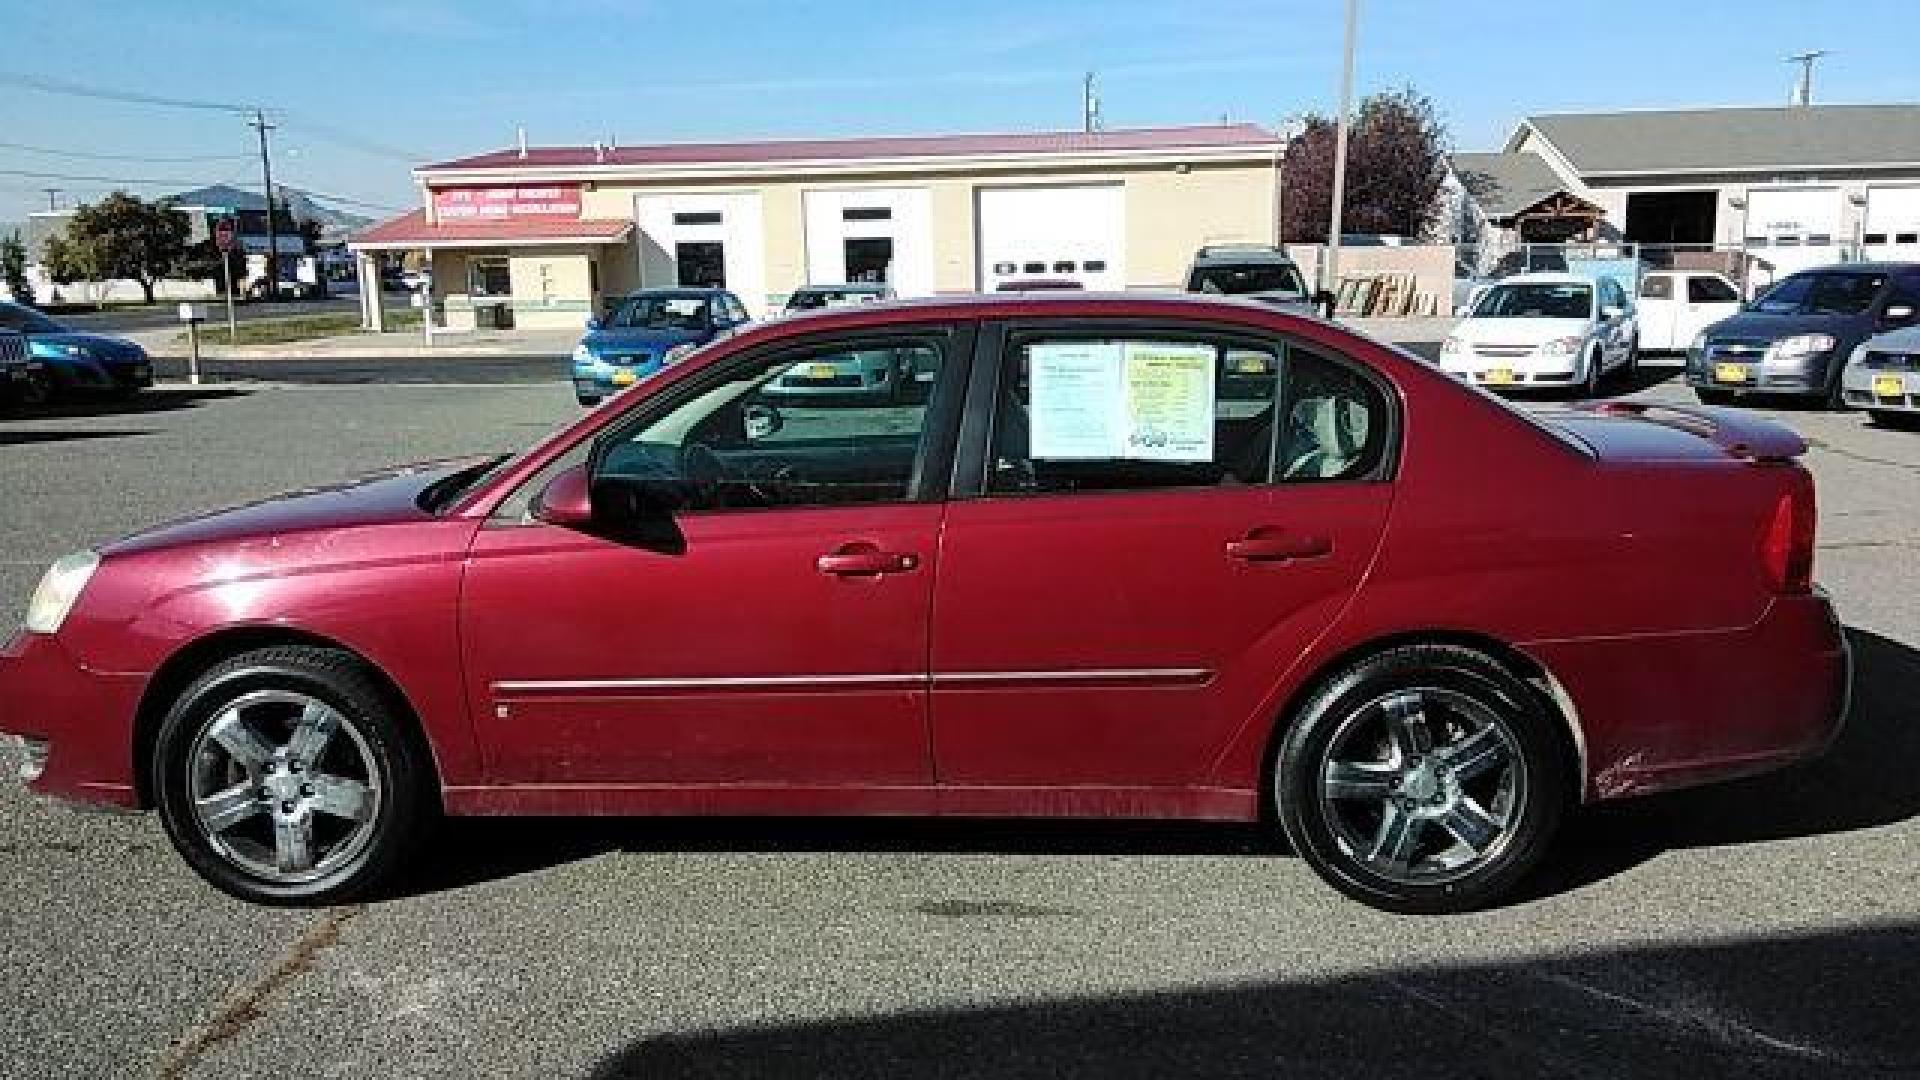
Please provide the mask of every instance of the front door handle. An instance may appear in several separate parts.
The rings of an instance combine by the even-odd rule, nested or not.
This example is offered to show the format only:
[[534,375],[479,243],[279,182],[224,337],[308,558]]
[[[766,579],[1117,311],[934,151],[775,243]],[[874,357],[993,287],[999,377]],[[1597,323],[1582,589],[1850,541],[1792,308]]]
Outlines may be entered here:
[[1324,536],[1291,533],[1263,527],[1251,530],[1239,539],[1227,541],[1224,551],[1228,557],[1249,562],[1281,562],[1325,557],[1332,552],[1332,541]]
[[842,545],[831,552],[817,557],[816,566],[820,573],[843,577],[867,577],[910,572],[918,567],[918,557],[911,553],[884,551],[871,543],[856,542]]

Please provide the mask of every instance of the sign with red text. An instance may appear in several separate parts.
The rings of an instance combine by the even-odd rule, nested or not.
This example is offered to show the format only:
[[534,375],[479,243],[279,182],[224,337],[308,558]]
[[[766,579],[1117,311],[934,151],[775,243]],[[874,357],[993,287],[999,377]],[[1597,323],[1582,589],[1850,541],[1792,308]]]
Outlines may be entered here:
[[434,188],[432,194],[436,220],[443,222],[482,220],[575,219],[580,216],[581,200],[580,188],[576,185]]

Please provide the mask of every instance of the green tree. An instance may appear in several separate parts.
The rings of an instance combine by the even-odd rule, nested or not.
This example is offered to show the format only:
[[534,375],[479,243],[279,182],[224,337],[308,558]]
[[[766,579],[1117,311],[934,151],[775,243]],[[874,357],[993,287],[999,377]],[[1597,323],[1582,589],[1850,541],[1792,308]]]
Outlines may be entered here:
[[16,230],[4,240],[0,240],[0,284],[3,284],[15,302],[30,305],[35,304],[35,295],[26,273],[27,255],[19,234]]
[[151,202],[117,191],[97,203],[78,207],[64,229],[64,235],[48,244],[46,263],[52,278],[63,283],[77,281],[102,282],[126,277],[139,283],[149,304],[154,300],[154,284],[177,271],[185,257],[188,221],[166,201]]

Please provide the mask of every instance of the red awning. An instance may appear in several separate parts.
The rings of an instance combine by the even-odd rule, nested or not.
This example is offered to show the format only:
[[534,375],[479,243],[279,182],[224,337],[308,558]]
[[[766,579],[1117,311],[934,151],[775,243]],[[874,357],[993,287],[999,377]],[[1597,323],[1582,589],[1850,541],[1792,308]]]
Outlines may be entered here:
[[427,221],[424,210],[417,210],[375,225],[351,238],[348,247],[358,250],[427,249],[457,247],[568,245],[616,243],[625,240],[633,228],[632,220],[552,219],[501,219],[452,221],[432,224]]

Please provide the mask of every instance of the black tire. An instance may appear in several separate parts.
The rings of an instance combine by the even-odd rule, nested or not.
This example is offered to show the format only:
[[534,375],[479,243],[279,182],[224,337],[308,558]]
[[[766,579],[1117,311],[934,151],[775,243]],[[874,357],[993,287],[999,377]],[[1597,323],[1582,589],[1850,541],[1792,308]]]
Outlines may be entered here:
[[576,399],[579,406],[583,408],[592,408],[597,406],[600,402],[601,398],[583,396],[577,394]]
[[1837,370],[1833,373],[1831,382],[1822,396],[1824,407],[1827,411],[1848,412],[1852,410],[1845,400],[1844,383],[1841,372]]
[[1622,368],[1622,382],[1627,385],[1629,389],[1635,388],[1638,382],[1640,354],[1639,343],[1637,337],[1630,340],[1626,359]]
[[[216,665],[193,682],[174,703],[160,728],[149,773],[159,815],[175,847],[195,871],[220,890],[250,902],[275,905],[327,905],[362,897],[390,881],[416,847],[435,816],[433,767],[403,708],[357,659],[337,650],[292,646],[251,651]],[[232,850],[248,840],[234,837],[241,828],[265,830],[269,845],[278,843],[276,796],[260,787],[261,804],[217,844],[195,809],[194,780],[227,743],[208,732],[235,704],[264,696],[293,696],[325,705],[338,721],[307,776],[317,784],[343,760],[362,761],[366,779],[362,790],[376,793],[359,804],[368,808],[363,822],[325,817],[317,806],[301,806],[310,823],[307,834],[314,857],[307,875],[298,879],[249,868]],[[252,794],[254,784],[294,782],[287,776],[302,770],[283,761],[272,777],[262,777],[250,768],[232,775],[233,790]],[[324,856],[323,828],[349,835]]]
[[1871,422],[1878,427],[1900,430],[1912,430],[1920,426],[1920,414],[1892,410],[1876,409],[1868,409],[1867,413]]
[[[1411,914],[1459,913],[1484,907],[1505,897],[1538,863],[1548,847],[1574,789],[1574,771],[1562,723],[1541,695],[1481,653],[1457,646],[1423,645],[1396,648],[1357,662],[1331,679],[1307,701],[1278,747],[1273,769],[1277,813],[1290,844],[1323,879],[1350,897],[1382,910]],[[1497,744],[1498,761],[1473,774],[1436,781],[1434,769],[1380,762],[1388,771],[1370,774],[1391,785],[1378,796],[1329,795],[1337,737],[1367,742],[1368,725],[1408,698],[1419,701],[1434,743],[1425,757],[1445,759],[1448,752],[1473,740],[1441,745],[1438,735],[1485,720],[1477,730]],[[1357,852],[1356,833],[1371,834],[1376,852],[1390,834],[1388,815],[1415,822],[1404,873],[1396,875]],[[1500,826],[1482,850],[1472,848],[1454,829],[1481,820]],[[1454,867],[1444,865],[1451,852],[1470,852]],[[1399,757],[1400,751],[1382,746],[1381,753]],[[1367,817],[1377,797],[1377,820]]]
[[1604,353],[1597,348],[1589,351],[1588,357],[1586,378],[1581,390],[1582,396],[1587,399],[1599,398],[1604,372]]
[[43,370],[30,373],[18,393],[15,403],[24,408],[32,409],[42,408],[52,403],[57,395],[56,385],[51,375]]

